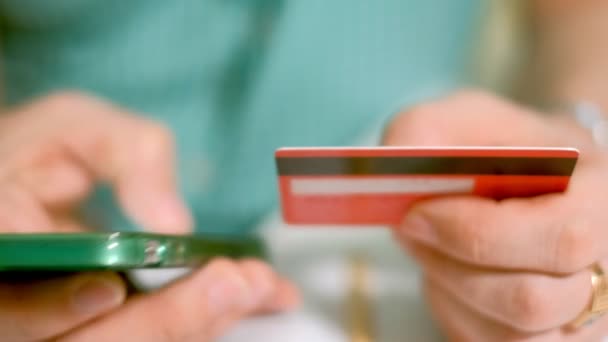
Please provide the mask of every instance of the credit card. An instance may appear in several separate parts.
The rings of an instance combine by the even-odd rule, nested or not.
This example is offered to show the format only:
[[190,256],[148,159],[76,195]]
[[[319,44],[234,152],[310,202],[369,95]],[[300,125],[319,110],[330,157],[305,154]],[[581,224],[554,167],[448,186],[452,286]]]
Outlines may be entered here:
[[385,147],[345,148],[323,147],[319,148],[280,148],[275,154],[283,220],[289,224],[316,225],[393,225],[398,224],[414,201],[439,196],[462,195],[475,195],[499,200],[512,197],[526,197],[565,192],[579,156],[578,150],[571,148],[500,147]]

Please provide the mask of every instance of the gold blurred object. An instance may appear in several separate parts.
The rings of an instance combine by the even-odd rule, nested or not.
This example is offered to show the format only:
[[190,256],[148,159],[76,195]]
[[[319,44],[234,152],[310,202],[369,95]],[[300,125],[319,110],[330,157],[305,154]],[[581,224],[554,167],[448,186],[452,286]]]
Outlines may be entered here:
[[349,319],[351,334],[351,342],[370,342],[374,341],[373,335],[372,312],[371,301],[369,291],[369,283],[368,264],[365,257],[361,255],[355,255],[350,260],[350,287],[347,301],[348,307]]
[[608,280],[602,268],[596,263],[591,268],[592,273],[591,276],[592,296],[590,304],[585,309],[576,319],[566,327],[570,329],[577,329],[583,326],[590,324],[603,315],[608,312]]

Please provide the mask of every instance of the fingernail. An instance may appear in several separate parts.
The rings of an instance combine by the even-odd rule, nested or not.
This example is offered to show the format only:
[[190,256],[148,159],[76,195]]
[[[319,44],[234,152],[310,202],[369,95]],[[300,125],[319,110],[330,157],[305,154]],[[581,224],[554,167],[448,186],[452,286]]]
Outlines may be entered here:
[[83,314],[92,315],[103,312],[118,306],[124,301],[125,295],[124,288],[119,284],[113,281],[104,279],[93,279],[85,282],[77,288],[73,296],[73,304],[77,311]]
[[433,228],[429,221],[419,214],[409,214],[403,222],[400,230],[402,234],[413,239],[428,242],[433,242],[435,238]]
[[253,300],[253,295],[244,282],[234,278],[219,277],[213,282],[207,292],[208,301],[207,302],[208,308],[211,314],[219,315],[230,312],[236,308],[244,308],[249,306]]
[[183,201],[177,198],[166,198],[153,206],[156,223],[161,230],[169,232],[188,232],[192,227],[192,219],[188,209]]

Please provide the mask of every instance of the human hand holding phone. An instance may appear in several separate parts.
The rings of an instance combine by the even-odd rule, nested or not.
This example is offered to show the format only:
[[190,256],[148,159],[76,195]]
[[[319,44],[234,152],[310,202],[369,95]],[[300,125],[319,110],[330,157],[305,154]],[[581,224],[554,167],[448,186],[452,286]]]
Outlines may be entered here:
[[[49,96],[6,112],[0,120],[0,233],[39,233],[84,232],[88,229],[72,215],[74,210],[98,182],[110,183],[124,211],[139,225],[159,233],[182,234],[190,230],[192,222],[189,212],[177,193],[174,174],[172,135],[161,125],[89,96],[75,93],[63,93]],[[228,324],[249,313],[287,308],[297,303],[297,294],[289,283],[275,274],[263,263],[251,260],[240,261],[216,260],[170,286],[154,293],[140,295],[127,299],[124,281],[112,272],[83,273],[45,281],[25,283],[0,282],[0,328],[4,339],[17,342],[54,339],[74,341],[117,340],[129,328],[129,336],[138,336],[143,340],[164,335],[166,340],[190,337],[211,338],[222,331]]]

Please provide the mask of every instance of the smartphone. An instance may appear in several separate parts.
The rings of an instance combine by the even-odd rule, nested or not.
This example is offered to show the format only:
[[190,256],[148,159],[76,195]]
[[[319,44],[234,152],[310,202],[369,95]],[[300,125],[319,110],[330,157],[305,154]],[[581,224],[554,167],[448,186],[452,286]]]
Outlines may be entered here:
[[228,237],[208,235],[203,236],[189,235],[185,236],[165,235],[142,232],[117,232],[111,233],[95,232],[90,233],[14,234],[0,234],[0,272],[6,273],[70,272],[93,271],[100,270],[125,271],[137,269],[195,267],[203,264],[212,258],[221,256],[231,258],[254,257],[265,258],[264,243],[257,237]]

